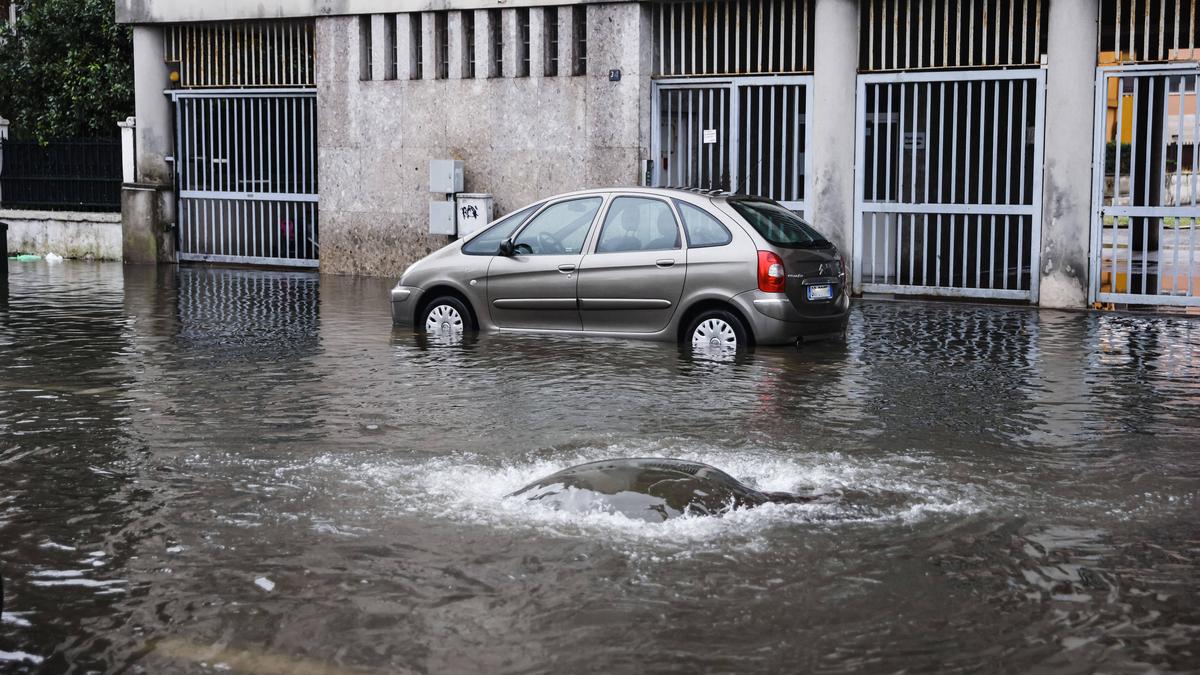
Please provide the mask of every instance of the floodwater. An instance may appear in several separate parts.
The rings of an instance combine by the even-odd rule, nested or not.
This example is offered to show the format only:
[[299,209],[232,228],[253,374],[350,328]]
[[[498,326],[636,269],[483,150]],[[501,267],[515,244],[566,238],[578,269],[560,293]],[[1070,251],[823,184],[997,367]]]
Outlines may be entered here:
[[[391,330],[384,281],[274,272],[13,262],[7,300],[0,301],[0,567],[6,595],[0,631],[0,672],[491,673],[1024,671],[1066,673],[1200,670],[1200,322],[1189,318],[1039,311],[1015,307],[875,302],[856,304],[846,343],[767,349],[727,362],[696,357],[670,344],[492,334],[451,346]],[[865,494],[854,501],[784,505],[650,524],[610,514],[569,515],[503,497],[530,480],[577,462],[620,456],[680,457],[708,462],[761,489]]]

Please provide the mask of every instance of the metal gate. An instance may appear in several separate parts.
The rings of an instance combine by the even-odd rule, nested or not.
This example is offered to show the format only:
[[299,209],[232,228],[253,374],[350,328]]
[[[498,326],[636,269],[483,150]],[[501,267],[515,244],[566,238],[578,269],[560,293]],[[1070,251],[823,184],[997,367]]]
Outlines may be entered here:
[[1037,301],[1039,256],[1043,151],[1044,73],[1039,68],[1001,71],[905,72],[858,76],[853,278],[856,291]]
[[811,76],[730,77],[726,78],[684,78],[655,81],[652,102],[652,154],[655,158],[653,184],[748,193],[771,197],[796,212],[807,213],[806,185],[809,168],[807,111],[811,109]]
[[312,89],[276,90],[194,90],[173,92],[176,118],[176,169],[178,196],[178,256],[181,260],[317,267],[319,250],[317,209],[316,96]]
[[1094,178],[1089,301],[1105,303],[1200,306],[1200,218],[1200,67],[1193,63],[1180,67],[1160,66],[1131,66],[1099,69],[1096,92],[1096,136],[1093,167]]

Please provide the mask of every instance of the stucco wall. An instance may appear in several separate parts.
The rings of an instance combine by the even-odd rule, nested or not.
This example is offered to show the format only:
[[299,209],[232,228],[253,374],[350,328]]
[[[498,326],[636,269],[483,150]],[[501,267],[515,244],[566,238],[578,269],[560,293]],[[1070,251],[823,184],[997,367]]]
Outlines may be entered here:
[[67,212],[14,210],[0,210],[0,221],[8,223],[7,244],[9,254],[30,253],[41,255],[52,253],[68,258],[107,260],[122,260],[122,240],[121,217],[118,213]]
[[[407,265],[450,240],[427,234],[428,226],[428,164],[431,159],[462,159],[465,164],[465,191],[493,193],[498,216],[545,195],[588,187],[636,184],[640,159],[648,155],[649,73],[648,18],[636,3],[588,6],[588,74],[583,76],[426,80],[359,80],[359,24],[356,18],[329,17],[317,20],[317,66],[321,271],[397,277]],[[609,82],[608,70],[622,69],[622,81]]]
[[[426,11],[450,9],[507,8],[546,5],[545,0],[438,0],[261,0],[254,2],[241,0],[115,0],[117,22],[125,23],[157,23],[307,17]],[[586,2],[589,0],[555,0],[555,5],[566,5]],[[636,0],[613,0],[632,2]]]

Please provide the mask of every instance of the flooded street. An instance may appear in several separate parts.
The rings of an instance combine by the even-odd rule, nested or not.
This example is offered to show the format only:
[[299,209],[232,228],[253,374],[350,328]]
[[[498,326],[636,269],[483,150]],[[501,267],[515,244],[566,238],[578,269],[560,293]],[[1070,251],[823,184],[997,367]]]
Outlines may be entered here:
[[[699,359],[669,343],[489,334],[449,346],[391,330],[386,280],[191,267],[150,269],[109,264],[13,262],[7,301],[0,299],[0,569],[6,594],[0,632],[0,672],[501,673],[595,672],[1194,671],[1200,668],[1200,321],[1186,318],[1061,312],[956,304],[867,302],[854,305],[847,343],[764,349],[729,362]],[[503,496],[540,476],[592,459],[649,456],[705,461],[760,489],[859,495],[854,499],[763,507],[652,524],[607,514],[569,515]]]

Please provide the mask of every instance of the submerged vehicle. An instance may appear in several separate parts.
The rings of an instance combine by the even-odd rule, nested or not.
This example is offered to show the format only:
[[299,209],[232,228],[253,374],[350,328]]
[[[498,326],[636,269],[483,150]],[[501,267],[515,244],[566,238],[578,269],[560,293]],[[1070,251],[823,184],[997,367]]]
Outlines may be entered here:
[[549,505],[556,509],[579,513],[618,513],[631,519],[658,522],[685,515],[719,515],[732,509],[760,506],[767,503],[805,503],[817,499],[791,493],[759,491],[740,482],[728,474],[710,465],[686,460],[659,458],[623,458],[591,462],[571,467],[537,480],[509,495]]

